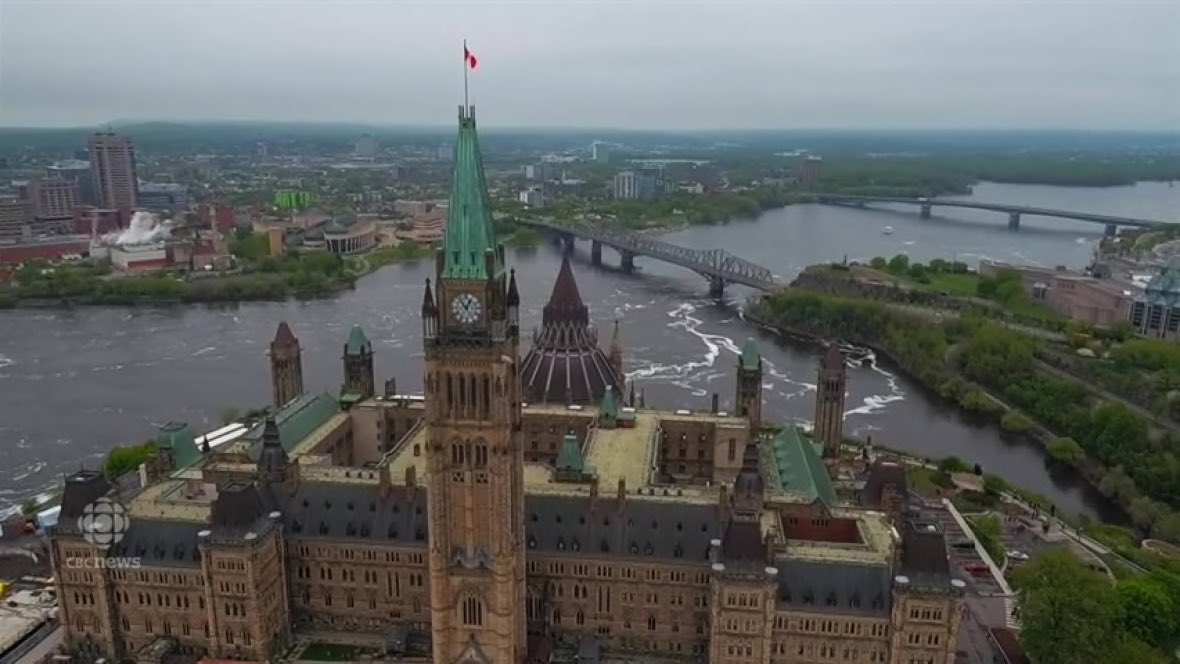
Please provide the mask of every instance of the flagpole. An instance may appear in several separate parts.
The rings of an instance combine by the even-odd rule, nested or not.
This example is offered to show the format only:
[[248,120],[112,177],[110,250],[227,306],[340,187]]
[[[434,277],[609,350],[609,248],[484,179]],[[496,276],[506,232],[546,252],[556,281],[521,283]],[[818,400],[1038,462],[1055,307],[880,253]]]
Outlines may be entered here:
[[468,54],[466,40],[463,40],[464,56],[463,60],[464,84],[464,106],[465,112],[469,112],[468,95],[468,67],[469,69]]

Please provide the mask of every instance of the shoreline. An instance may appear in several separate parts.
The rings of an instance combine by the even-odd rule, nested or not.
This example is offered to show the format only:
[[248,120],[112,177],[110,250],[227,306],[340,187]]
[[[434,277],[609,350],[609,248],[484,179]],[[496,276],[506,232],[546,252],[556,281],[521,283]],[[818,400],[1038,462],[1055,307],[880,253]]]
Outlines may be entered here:
[[[1008,436],[1023,444],[1034,446],[1047,461],[1053,462],[1048,453],[1047,444],[1054,438],[1054,434],[1040,425],[1026,433],[1005,432],[1000,423],[1004,414],[1011,408],[982,387],[974,384],[972,386],[1006,409],[994,415],[975,413],[963,408],[956,400],[944,397],[932,386],[909,370],[891,351],[878,342],[848,338],[840,341],[867,348],[894,365],[926,393],[926,397],[954,408],[957,413],[964,416],[976,416],[989,427],[994,426],[1001,437]],[[743,318],[761,328],[780,336],[788,336],[805,342],[820,343],[834,340],[806,330],[766,319],[754,308],[742,310]],[[1041,504],[1045,510],[1051,506],[1058,508],[1052,500],[1034,491],[1009,483],[1011,490],[1019,497],[1029,503]],[[1092,490],[1098,491],[1098,486],[1082,468],[1066,467],[1070,475]],[[1107,498],[1108,505],[1115,508],[1125,517],[1121,520],[1101,519],[1102,523],[1124,527],[1130,524],[1125,507],[1115,500]],[[896,453],[905,458],[921,463],[939,460],[929,459],[899,450],[886,444],[878,446]],[[1078,515],[1068,515],[1076,519]],[[1058,509],[1059,514],[1066,513]]]

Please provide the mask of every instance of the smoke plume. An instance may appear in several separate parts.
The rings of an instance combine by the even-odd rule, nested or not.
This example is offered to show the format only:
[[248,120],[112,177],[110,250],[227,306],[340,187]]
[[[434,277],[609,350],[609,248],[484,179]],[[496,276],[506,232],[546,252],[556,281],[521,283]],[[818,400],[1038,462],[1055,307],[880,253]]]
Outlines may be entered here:
[[133,215],[127,228],[105,234],[101,239],[104,244],[119,246],[128,245],[147,244],[159,241],[167,237],[175,223],[171,220],[158,220],[155,214],[137,210]]

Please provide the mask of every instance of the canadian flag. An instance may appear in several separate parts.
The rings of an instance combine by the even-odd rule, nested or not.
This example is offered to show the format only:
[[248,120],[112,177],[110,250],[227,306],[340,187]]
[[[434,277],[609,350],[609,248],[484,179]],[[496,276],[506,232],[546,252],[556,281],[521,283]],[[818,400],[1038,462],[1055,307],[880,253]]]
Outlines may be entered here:
[[477,65],[477,58],[467,47],[464,43],[464,51],[463,55],[464,59],[467,64],[472,70],[476,69]]

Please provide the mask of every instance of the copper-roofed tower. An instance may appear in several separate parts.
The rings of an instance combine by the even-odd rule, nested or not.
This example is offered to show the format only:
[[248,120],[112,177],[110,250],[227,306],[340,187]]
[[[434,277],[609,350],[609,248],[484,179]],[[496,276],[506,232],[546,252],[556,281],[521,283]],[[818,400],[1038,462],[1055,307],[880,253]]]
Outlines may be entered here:
[[522,364],[522,381],[525,400],[531,403],[588,404],[598,403],[610,387],[616,394],[622,395],[622,377],[616,364],[621,364],[621,345],[616,349],[618,342],[617,329],[610,359],[598,346],[597,331],[590,322],[587,308],[581,297],[569,260],[564,257],[549,301],[543,309],[542,326],[534,335],[533,343]]
[[431,638],[434,662],[517,663],[526,655],[524,465],[522,442],[518,316],[519,298],[513,273],[506,267],[503,246],[497,243],[478,142],[473,107],[460,108],[445,240],[436,257],[435,281],[424,291],[422,312],[425,368],[425,422],[428,513],[428,552]]
[[846,368],[843,355],[837,344],[831,343],[828,347],[819,364],[813,438],[824,445],[824,459],[833,460],[838,457],[842,438],[842,425],[846,384]]
[[285,405],[303,393],[303,382],[301,362],[301,350],[298,340],[293,333],[287,323],[284,321],[279,324],[275,336],[270,345],[270,357],[274,403],[276,408]]
[[345,344],[343,356],[344,378],[342,389],[342,396],[355,402],[375,396],[375,384],[373,364],[373,353],[371,343],[368,339],[359,325],[354,325]]
[[751,438],[757,437],[761,428],[762,382],[762,360],[756,344],[753,339],[748,339],[745,343],[741,352],[737,368],[737,374],[735,404],[738,415],[748,418]]

